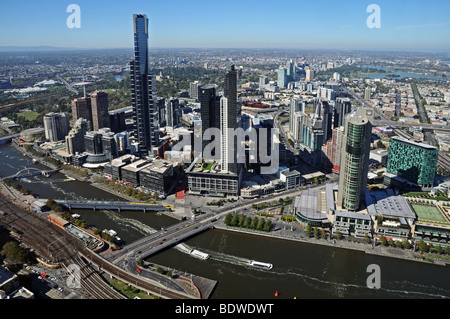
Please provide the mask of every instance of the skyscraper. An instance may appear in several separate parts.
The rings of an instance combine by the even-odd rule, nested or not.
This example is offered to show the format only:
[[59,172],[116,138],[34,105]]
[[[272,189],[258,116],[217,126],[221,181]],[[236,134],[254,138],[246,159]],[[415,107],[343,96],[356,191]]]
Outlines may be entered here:
[[287,86],[288,81],[287,70],[284,68],[279,68],[278,73],[278,80],[277,82],[279,87],[283,87],[283,88]]
[[75,123],[78,119],[82,118],[90,122],[90,123],[92,127],[92,115],[91,100],[90,98],[85,96],[86,97],[74,99],[71,104],[72,106],[72,112],[73,122]]
[[196,82],[191,82],[190,85],[189,94],[191,99],[199,100],[199,93],[200,85],[198,81],[194,81]]
[[286,66],[287,78],[287,83],[295,81],[295,65],[292,60],[288,62],[287,62]]
[[290,119],[289,130],[291,134],[293,133],[294,129],[295,122],[294,121],[294,114],[299,111],[304,112],[304,103],[302,98],[301,97],[299,98],[295,98],[291,99],[290,106]]
[[134,122],[134,130],[140,149],[141,154],[152,153],[159,144],[159,133],[158,114],[156,96],[156,79],[150,74],[149,63],[148,40],[149,35],[148,30],[148,20],[147,15],[133,14],[134,30],[134,36],[135,54],[134,58],[130,63],[132,94],[132,105]]
[[[221,109],[222,107],[226,110],[221,113],[221,117],[226,117],[226,123],[222,130],[222,136],[228,133],[228,130],[234,131],[237,129],[239,120],[241,115],[238,109],[237,82],[237,77],[238,75],[234,65],[232,65],[229,70],[225,75],[224,92],[224,98],[226,99],[226,103],[223,106],[221,102]],[[235,136],[234,141],[228,141],[228,137],[226,145],[228,154],[232,151],[233,157],[227,159],[228,163],[225,169],[230,172],[236,174],[238,173],[237,152],[237,145],[238,141]],[[230,145],[230,142],[234,149],[232,150],[229,149]],[[225,119],[221,118],[221,123],[225,123]]]
[[179,123],[179,100],[176,98],[171,98],[167,100],[166,99],[165,106],[166,125],[170,127],[174,127],[178,125]]
[[334,112],[334,120],[333,127],[336,128],[342,126],[344,126],[345,122],[345,118],[347,114],[351,112],[351,102],[349,98],[345,98],[339,97],[336,100]]
[[45,134],[46,139],[53,142],[64,140],[66,136],[70,129],[69,120],[69,116],[65,113],[53,113],[53,112],[45,115],[43,119]]
[[345,124],[345,128],[341,152],[339,187],[337,203],[343,209],[351,211],[356,211],[361,208],[362,202],[366,192],[370,147],[372,126],[369,119],[374,115],[371,110],[364,108],[360,108],[354,113],[347,115]]
[[[220,98],[216,94],[216,86],[210,84],[201,86],[199,94],[200,105],[201,119],[201,127],[202,137],[205,135],[205,131],[209,128],[220,128]],[[206,146],[211,142],[202,138],[202,149],[201,151],[204,151]]]
[[81,153],[85,151],[84,137],[89,130],[90,132],[90,126],[88,121],[80,117],[74,124],[73,128],[69,132],[65,138],[66,144],[66,150],[68,154],[74,155],[77,153]]
[[306,71],[306,81],[309,82],[314,80],[314,70],[310,69],[309,69],[307,70]]
[[110,128],[109,110],[108,95],[106,92],[100,92],[96,91],[91,96],[91,101],[92,121],[91,125],[93,130],[96,131],[102,128]]

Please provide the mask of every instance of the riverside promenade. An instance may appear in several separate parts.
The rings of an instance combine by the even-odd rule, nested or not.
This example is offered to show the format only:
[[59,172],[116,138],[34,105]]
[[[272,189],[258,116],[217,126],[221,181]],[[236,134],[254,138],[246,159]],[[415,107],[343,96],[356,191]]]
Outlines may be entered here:
[[245,229],[237,227],[229,227],[224,224],[224,218],[222,218],[214,224],[214,229],[237,232],[250,235],[261,236],[274,239],[293,241],[306,244],[327,246],[328,247],[358,251],[371,255],[389,258],[393,258],[442,266],[450,265],[450,260],[434,260],[434,262],[423,260],[419,252],[414,252],[413,249],[404,249],[377,244],[375,245],[366,243],[363,239],[359,239],[352,237],[348,237],[340,239],[317,239],[313,237],[308,238],[304,229],[296,223],[287,223],[280,220],[272,220],[272,231],[268,232]]

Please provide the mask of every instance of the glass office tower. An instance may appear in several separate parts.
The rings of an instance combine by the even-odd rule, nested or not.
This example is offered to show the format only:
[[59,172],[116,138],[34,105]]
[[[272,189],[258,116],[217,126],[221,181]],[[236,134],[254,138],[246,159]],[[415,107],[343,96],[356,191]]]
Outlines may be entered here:
[[134,40],[135,54],[134,58],[130,63],[132,94],[132,104],[134,124],[134,132],[140,147],[140,153],[143,155],[156,151],[159,143],[159,129],[158,114],[156,96],[156,82],[149,69],[148,32],[148,20],[146,15],[133,14],[134,30]]
[[344,137],[341,152],[341,168],[339,180],[338,200],[337,203],[343,210],[356,211],[360,209],[362,205],[362,201],[365,195],[366,190],[370,148],[372,126],[368,118],[372,116],[372,111],[364,108],[359,108],[355,113],[351,114],[346,117]]

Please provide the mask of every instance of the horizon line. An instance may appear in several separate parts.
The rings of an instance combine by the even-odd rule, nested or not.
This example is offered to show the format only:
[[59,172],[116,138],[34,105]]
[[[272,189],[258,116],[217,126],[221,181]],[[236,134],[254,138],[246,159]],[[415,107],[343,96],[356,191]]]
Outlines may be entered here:
[[[352,52],[356,51],[395,52],[426,53],[446,53],[450,54],[450,49],[394,49],[382,48],[378,49],[368,48],[367,49],[361,48],[305,48],[281,47],[163,47],[165,46],[158,47],[149,47],[150,50],[154,49],[159,50],[184,50],[188,49],[195,50],[280,50],[313,51],[333,51]],[[133,47],[105,47],[101,48],[71,47],[61,47],[49,45],[23,46],[7,45],[0,45],[0,53],[11,52],[23,52],[13,50],[29,50],[29,52],[56,51],[90,51],[113,50],[133,50]]]

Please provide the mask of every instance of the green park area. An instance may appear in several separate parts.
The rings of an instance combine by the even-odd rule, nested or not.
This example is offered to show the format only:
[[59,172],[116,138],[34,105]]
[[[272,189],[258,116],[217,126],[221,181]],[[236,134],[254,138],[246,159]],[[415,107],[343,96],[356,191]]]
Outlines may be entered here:
[[34,121],[38,118],[39,114],[39,113],[35,111],[25,110],[22,112],[18,113],[18,117],[22,117],[27,121]]

